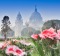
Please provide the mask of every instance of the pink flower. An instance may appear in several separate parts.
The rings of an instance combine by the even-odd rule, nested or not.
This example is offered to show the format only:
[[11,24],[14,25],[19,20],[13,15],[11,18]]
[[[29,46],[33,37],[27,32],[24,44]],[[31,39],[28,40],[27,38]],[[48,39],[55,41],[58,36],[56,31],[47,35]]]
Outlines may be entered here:
[[7,55],[12,54],[14,53],[14,46],[12,44],[10,47],[9,45],[6,49],[6,54],[9,54]]
[[40,38],[42,39],[46,39],[45,34],[44,36],[41,32],[41,34],[39,34]]
[[3,48],[7,47],[7,43],[5,42],[0,42],[0,49],[5,49]]
[[13,43],[11,41],[7,41],[7,45],[11,45]]
[[59,41],[60,37],[60,29],[58,30],[57,31],[57,35],[56,39],[58,39]]
[[6,52],[7,55],[12,54],[18,56],[23,56],[25,52],[22,51],[24,50],[22,50],[16,46],[15,45],[11,45],[7,47]]
[[4,44],[4,42],[0,42],[0,47],[1,49]]
[[52,28],[44,30],[42,30],[44,31],[40,33],[39,36],[43,39],[49,38],[53,40],[56,36],[56,33],[54,29]]
[[18,56],[22,56],[26,53],[24,52],[20,49],[16,49],[14,55]]
[[19,54],[23,53],[22,52],[22,50],[18,49],[16,49],[16,53]]
[[36,40],[38,39],[38,34],[35,34],[31,35],[32,38]]

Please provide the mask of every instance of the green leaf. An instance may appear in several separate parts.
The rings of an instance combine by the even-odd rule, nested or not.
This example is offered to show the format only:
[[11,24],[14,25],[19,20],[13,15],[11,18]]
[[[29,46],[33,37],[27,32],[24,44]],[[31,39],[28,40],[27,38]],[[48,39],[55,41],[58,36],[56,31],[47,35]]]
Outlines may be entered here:
[[45,56],[43,51],[42,44],[39,44],[39,42],[34,40],[33,38],[32,40],[38,51],[39,56]]

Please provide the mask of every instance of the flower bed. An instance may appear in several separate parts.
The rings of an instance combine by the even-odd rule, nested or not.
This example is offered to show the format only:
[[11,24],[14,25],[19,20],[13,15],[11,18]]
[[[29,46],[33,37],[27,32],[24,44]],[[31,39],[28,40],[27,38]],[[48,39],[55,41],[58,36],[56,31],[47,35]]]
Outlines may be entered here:
[[29,51],[30,51],[32,47],[31,45],[32,44],[27,42],[23,40],[12,39],[14,40],[10,40],[6,41],[8,40],[0,42],[0,56],[25,56],[23,55],[27,56],[30,55]]
[[34,44],[36,47],[36,48],[38,51],[39,56],[60,56],[60,30],[55,31],[57,30],[52,28],[51,28],[49,29],[44,30],[39,34],[34,34],[30,37],[32,37],[32,40]]
[[56,31],[55,29],[51,28],[49,29],[44,30],[39,34],[32,34],[30,39],[12,39],[1,42],[0,43],[0,56],[60,56],[60,30],[58,30]]

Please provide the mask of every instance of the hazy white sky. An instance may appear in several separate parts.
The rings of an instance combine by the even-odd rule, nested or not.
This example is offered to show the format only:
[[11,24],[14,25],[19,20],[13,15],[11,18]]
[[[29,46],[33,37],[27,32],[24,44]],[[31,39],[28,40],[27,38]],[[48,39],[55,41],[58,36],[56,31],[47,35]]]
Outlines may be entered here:
[[45,21],[53,19],[59,19],[60,21],[60,0],[0,0],[0,27],[1,29],[1,24],[2,22],[1,21],[5,15],[9,16],[11,22],[11,26],[14,26],[15,24],[16,17],[19,12],[21,13],[23,21],[25,22],[28,21],[31,15],[34,11],[35,7],[35,5],[37,5],[38,13],[39,11],[43,19],[43,21]]

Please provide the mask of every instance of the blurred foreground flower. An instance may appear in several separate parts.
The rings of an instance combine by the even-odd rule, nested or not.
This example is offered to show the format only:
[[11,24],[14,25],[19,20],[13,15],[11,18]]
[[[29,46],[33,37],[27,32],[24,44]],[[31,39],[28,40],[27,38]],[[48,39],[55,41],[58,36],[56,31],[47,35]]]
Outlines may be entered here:
[[5,42],[0,42],[0,49],[4,49],[5,48],[9,45],[12,44],[11,41],[3,41]]
[[18,47],[14,45],[11,45],[7,47],[6,50],[6,54],[8,55],[12,54],[18,56],[22,56],[26,54],[25,52]]
[[60,40],[60,29],[58,30],[57,31],[57,35],[56,39]]
[[32,38],[36,40],[38,39],[38,34],[35,34],[31,35]]
[[[38,50],[39,56],[49,56],[48,54],[50,53],[50,56],[55,56],[57,54],[57,56],[60,56],[60,53],[57,53],[57,51],[60,52],[60,48],[57,48],[60,47],[60,44],[59,43],[60,43],[60,29],[59,30],[53,29],[53,28],[46,29],[42,31],[40,34],[32,34],[31,38],[32,37],[32,40],[34,44],[36,46],[36,48]],[[38,35],[39,35],[39,36]],[[39,39],[40,38],[40,39]],[[56,53],[56,54],[55,53]]]
[[0,49],[5,49],[3,48],[7,47],[7,43],[5,42],[1,42],[0,45]]
[[39,35],[41,39],[45,39],[48,38],[53,40],[57,35],[57,34],[53,28],[48,29],[44,30],[43,30]]

